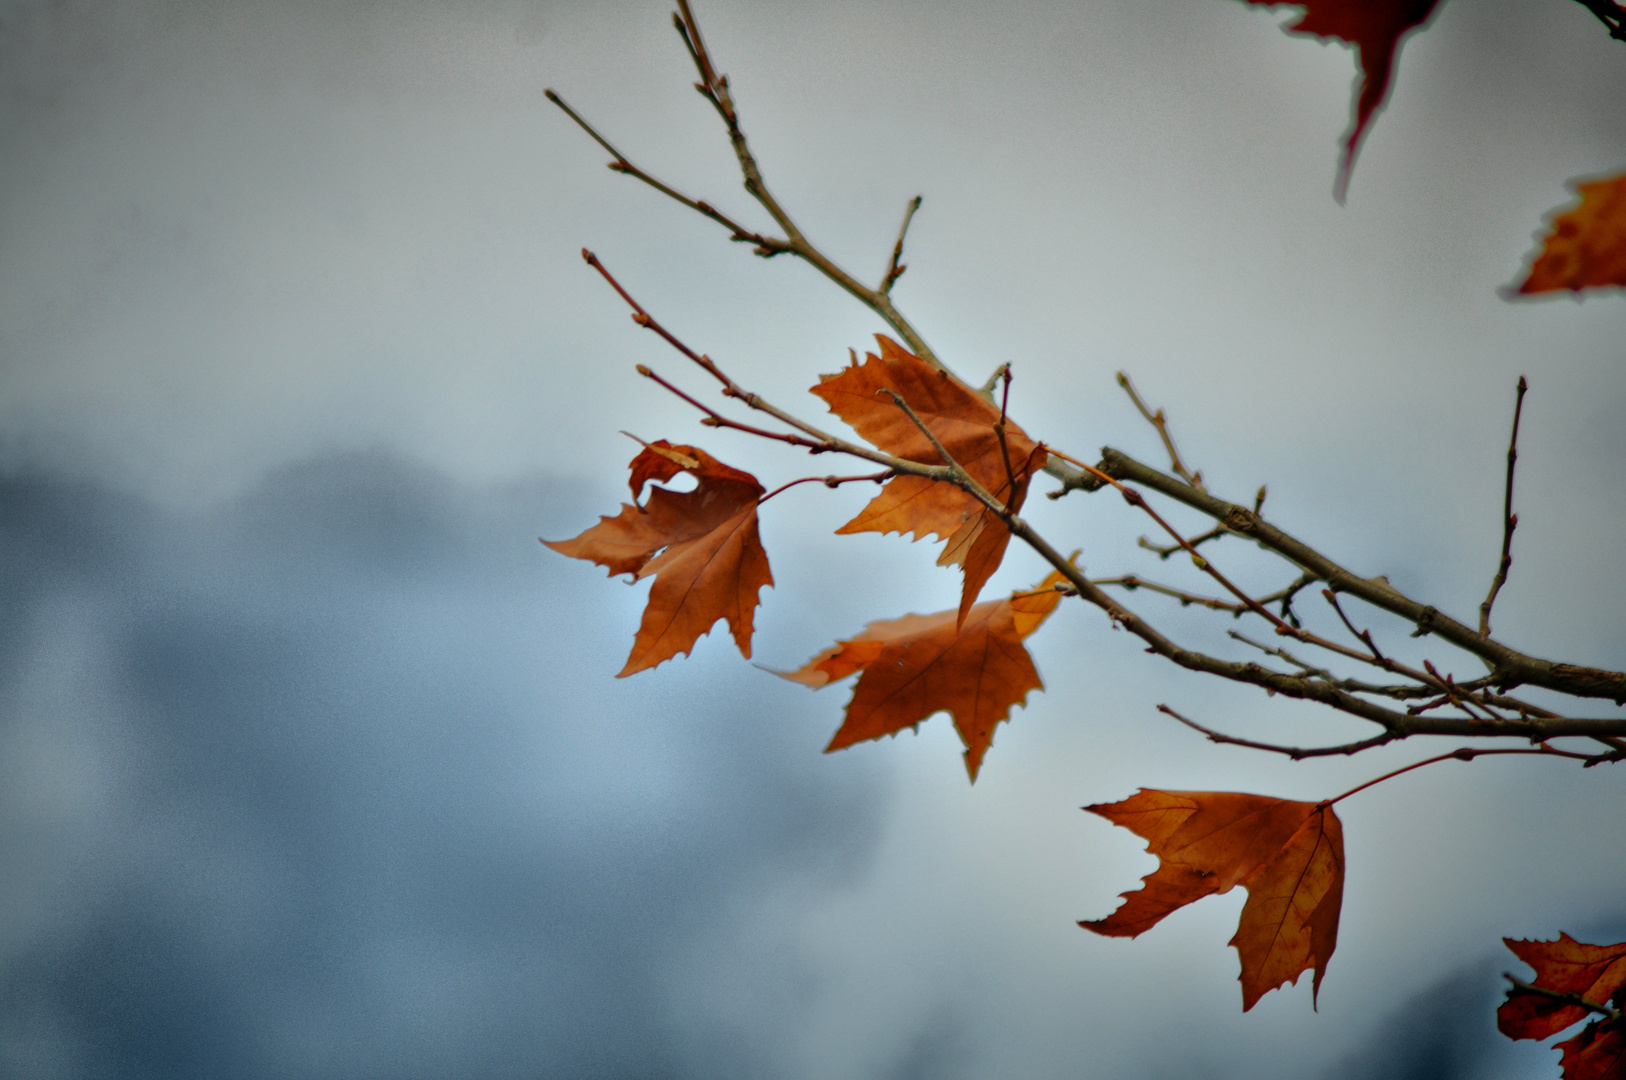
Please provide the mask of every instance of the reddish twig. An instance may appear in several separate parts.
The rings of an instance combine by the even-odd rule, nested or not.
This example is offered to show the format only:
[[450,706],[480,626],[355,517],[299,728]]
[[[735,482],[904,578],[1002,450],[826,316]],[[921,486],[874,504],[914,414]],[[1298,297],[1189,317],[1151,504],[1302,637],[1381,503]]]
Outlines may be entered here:
[[834,489],[845,483],[861,481],[872,481],[881,484],[897,474],[892,470],[888,469],[876,473],[846,476],[803,477],[786,483],[758,498],[758,506],[790,488],[804,483],[819,482],[828,488]]
[[1194,488],[1204,490],[1201,473],[1191,473],[1184,464],[1174,444],[1164,412],[1161,408],[1154,412],[1148,408],[1134,387],[1128,375],[1121,370],[1117,375],[1117,380],[1145,419],[1156,429],[1170,458],[1172,470]]
[[1476,757],[1499,755],[1518,755],[1557,756],[1591,762],[1596,756],[1560,750],[1542,744],[1531,748],[1496,748],[1490,749],[1460,748],[1454,751],[1419,761],[1384,774],[1357,786],[1331,799],[1322,801],[1318,806],[1329,807],[1355,794],[1388,780],[1429,765],[1447,760],[1473,761]]

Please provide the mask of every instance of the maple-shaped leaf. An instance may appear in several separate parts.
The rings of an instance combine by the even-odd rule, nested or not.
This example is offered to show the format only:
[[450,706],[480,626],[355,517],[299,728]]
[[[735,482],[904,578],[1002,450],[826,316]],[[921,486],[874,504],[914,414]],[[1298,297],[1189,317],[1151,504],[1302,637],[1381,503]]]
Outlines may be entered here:
[[1592,181],[1570,181],[1580,198],[1579,205],[1555,216],[1527,275],[1514,292],[1523,295],[1601,287],[1626,285],[1626,174]]
[[1563,1080],[1626,1080],[1626,1020],[1600,1020],[1587,1025],[1575,1036],[1554,1046],[1562,1052],[1561,1064]]
[[1206,895],[1224,893],[1239,884],[1249,892],[1232,942],[1240,954],[1244,1012],[1250,1010],[1262,995],[1314,968],[1313,1001],[1336,943],[1344,876],[1342,825],[1330,806],[1243,793],[1141,791],[1122,802],[1085,807],[1148,840],[1148,851],[1160,858],[1160,866],[1144,879],[1144,888],[1123,894],[1125,903],[1105,919],[1079,922],[1085,928],[1107,936],[1138,936],[1171,912]]
[[[1584,944],[1564,933],[1555,941],[1503,940],[1509,949],[1537,972],[1531,985],[1547,990],[1574,995],[1602,1004],[1608,1003],[1626,988],[1626,943],[1607,946]],[[1543,1039],[1561,1032],[1591,1015],[1589,1009],[1513,988],[1497,1013],[1498,1029],[1512,1039]]]
[[[1386,97],[1403,35],[1428,20],[1440,0],[1299,0],[1291,6],[1303,7],[1304,13],[1284,28],[1287,32],[1343,41],[1355,47],[1359,69],[1351,125],[1347,132],[1335,187],[1335,198],[1342,204],[1360,142],[1372,118]],[[1250,4],[1275,7],[1284,0],[1245,0]]]
[[1053,588],[1063,577],[1055,571],[1033,590],[974,605],[962,623],[952,611],[871,622],[861,634],[821,652],[800,669],[781,676],[817,688],[862,671],[843,722],[826,752],[912,728],[938,711],[949,711],[965,747],[965,761],[971,780],[975,780],[998,723],[1008,719],[1011,706],[1024,703],[1027,693],[1043,686],[1023,641],[1043,623],[1063,595]]
[[645,505],[624,504],[617,517],[602,516],[599,523],[569,541],[542,542],[554,550],[607,567],[610,574],[630,573],[637,580],[655,577],[631,653],[618,678],[649,668],[684,653],[720,619],[726,619],[743,656],[750,658],[754,615],[760,588],[774,584],[758,532],[757,505],[765,490],[753,475],[727,466],[702,450],[661,440],[646,446],[630,464],[630,485],[636,500],[646,483],[667,481],[683,471],[694,476],[698,485],[687,493],[654,486]]
[[[884,335],[876,335],[881,354],[869,353],[861,366],[856,360],[839,374],[824,376],[811,391],[825,400],[831,410],[875,446],[899,458],[928,465],[946,464],[928,437],[890,394],[897,393],[956,462],[991,495],[1019,511],[1032,475],[1046,463],[1047,451],[1006,418],[1003,450],[996,430],[1001,410],[957,379],[909,352]],[[970,494],[952,484],[915,476],[896,476],[856,517],[836,531],[845,534],[867,531],[908,533],[917,540],[929,534],[948,540],[938,565],[961,565],[965,578],[957,619],[965,620],[982,587],[1000,564],[1011,535],[1001,519]]]

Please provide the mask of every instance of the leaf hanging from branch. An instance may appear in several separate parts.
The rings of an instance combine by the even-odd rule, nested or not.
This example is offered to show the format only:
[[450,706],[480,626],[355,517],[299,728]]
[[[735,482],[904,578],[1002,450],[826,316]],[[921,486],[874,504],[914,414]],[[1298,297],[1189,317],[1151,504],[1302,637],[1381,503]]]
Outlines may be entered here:
[[[1342,41],[1354,47],[1359,68],[1350,128],[1346,134],[1335,187],[1335,198],[1342,204],[1346,195],[1353,164],[1363,136],[1374,114],[1385,101],[1403,35],[1427,21],[1440,0],[1299,0],[1304,13],[1284,28],[1286,32]],[[1251,4],[1276,7],[1282,0],[1246,0]]]
[[681,653],[685,654],[720,619],[726,619],[743,656],[750,658],[754,615],[760,588],[774,584],[758,532],[757,505],[765,490],[753,475],[727,466],[698,448],[660,441],[646,446],[630,464],[630,483],[635,500],[647,482],[664,482],[684,471],[694,476],[698,485],[689,493],[654,487],[645,506],[624,504],[618,516],[607,517],[572,540],[543,543],[554,550],[607,567],[610,574],[629,573],[637,580],[656,577],[630,655],[618,678],[652,667]]
[[[811,391],[826,401],[831,410],[877,448],[907,460],[930,465],[947,464],[932,439],[981,486],[1015,513],[1022,505],[1032,475],[1048,461],[1047,451],[1001,414],[1001,410],[940,368],[935,368],[884,335],[876,335],[881,354],[869,353],[861,366],[857,361],[835,375],[824,376]],[[974,496],[952,484],[914,476],[900,476],[890,480],[864,510],[837,531],[843,535],[866,531],[909,533],[915,540],[931,534],[948,541],[937,564],[962,566],[965,578],[958,618],[965,619],[981,588],[999,566],[1011,535],[999,517]]]
[[1232,943],[1240,954],[1244,1012],[1250,1010],[1262,995],[1314,968],[1313,998],[1336,945],[1344,875],[1342,826],[1331,806],[1242,793],[1142,791],[1124,801],[1084,808],[1147,839],[1149,852],[1159,857],[1160,864],[1141,889],[1123,894],[1125,902],[1105,919],[1079,922],[1082,927],[1106,936],[1139,936],[1173,911],[1203,897],[1242,885],[1249,893]]
[[1063,578],[1055,571],[1034,590],[975,605],[962,623],[953,610],[872,622],[857,637],[838,643],[782,677],[817,688],[862,671],[841,727],[827,748],[827,752],[912,728],[938,711],[949,711],[964,744],[966,767],[974,783],[997,724],[1008,719],[1011,706],[1024,703],[1029,690],[1042,689],[1042,682],[1022,641],[1044,622],[1063,595],[1054,588]]

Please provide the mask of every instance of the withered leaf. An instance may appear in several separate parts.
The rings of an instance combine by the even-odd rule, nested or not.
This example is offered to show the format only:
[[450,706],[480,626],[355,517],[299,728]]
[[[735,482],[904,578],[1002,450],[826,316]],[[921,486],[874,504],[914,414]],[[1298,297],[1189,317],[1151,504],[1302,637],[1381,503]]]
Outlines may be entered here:
[[1239,950],[1244,1011],[1250,1010],[1261,996],[1313,968],[1313,1000],[1336,944],[1344,875],[1342,825],[1330,806],[1243,793],[1142,791],[1124,801],[1084,808],[1145,838],[1160,864],[1141,889],[1123,894],[1125,903],[1105,919],[1079,922],[1085,928],[1107,936],[1138,936],[1173,911],[1200,898],[1242,885],[1249,892],[1232,944]]
[[[1626,943],[1607,946],[1584,944],[1562,932],[1556,941],[1503,940],[1509,949],[1537,972],[1532,985],[1555,992],[1571,994],[1602,1004],[1608,1003],[1626,988]],[[1581,1006],[1568,1004],[1514,988],[1496,1013],[1500,1032],[1512,1039],[1542,1039],[1555,1035],[1593,1014]]]
[[654,486],[645,506],[624,504],[617,517],[602,516],[599,523],[570,541],[544,542],[551,549],[607,567],[610,574],[630,573],[637,580],[655,577],[631,653],[618,678],[649,668],[684,653],[720,619],[726,619],[741,653],[750,658],[754,615],[760,588],[774,584],[758,532],[757,503],[765,490],[751,474],[727,466],[700,449],[661,441],[646,446],[628,466],[635,500],[647,482],[664,482],[685,471],[696,477],[697,487],[685,493]]
[[1011,706],[1024,703],[1029,690],[1042,689],[1042,682],[1022,641],[1042,624],[1062,597],[1054,588],[1063,576],[1054,572],[1032,591],[974,605],[962,623],[953,611],[872,622],[855,638],[840,642],[811,659],[804,667],[781,676],[817,688],[862,671],[841,727],[827,748],[827,752],[912,728],[938,711],[949,712],[965,747],[965,765],[974,783],[997,724],[1008,719]]
[[1563,1080],[1626,1080],[1626,1022],[1599,1020],[1589,1024],[1573,1037],[1554,1046],[1562,1052],[1561,1064]]
[[[1342,203],[1360,142],[1375,112],[1385,101],[1403,35],[1428,20],[1440,0],[1300,0],[1292,5],[1303,8],[1304,13],[1284,28],[1286,32],[1342,41],[1355,47],[1359,69],[1351,126],[1346,135],[1335,190],[1337,199]],[[1249,4],[1277,7],[1281,0],[1247,0]]]
[[[897,393],[955,461],[991,495],[1019,510],[1032,475],[1046,463],[1047,451],[1007,418],[1003,451],[996,430],[1001,410],[962,383],[909,352],[884,335],[876,335],[880,351],[834,375],[824,376],[811,391],[825,400],[831,410],[877,448],[910,461],[932,465],[945,464],[931,441],[886,391]],[[907,533],[917,540],[930,534],[948,540],[937,564],[962,566],[964,583],[957,619],[964,620],[986,581],[999,566],[1011,536],[999,517],[970,494],[951,484],[914,476],[896,476],[856,517],[836,531],[845,534],[867,531]]]
[[1592,181],[1570,181],[1580,200],[1578,205],[1553,217],[1550,227],[1524,281],[1514,291],[1526,295],[1567,290],[1577,292],[1589,288],[1626,285],[1626,174]]

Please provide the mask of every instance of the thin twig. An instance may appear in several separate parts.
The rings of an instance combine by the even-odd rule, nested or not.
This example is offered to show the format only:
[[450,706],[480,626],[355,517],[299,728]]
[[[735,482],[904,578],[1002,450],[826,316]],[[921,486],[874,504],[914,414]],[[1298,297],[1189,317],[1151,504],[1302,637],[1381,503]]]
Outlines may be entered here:
[[696,88],[714,107],[723,121],[742,174],[745,188],[769,214],[785,233],[786,250],[814,266],[823,274],[877,314],[902,336],[910,349],[935,367],[943,366],[914,326],[893,306],[888,291],[869,288],[839,266],[809,241],[769,189],[741,126],[727,77],[718,73],[687,0],[677,0],[679,12],[674,21],[701,76]]
[[1524,755],[1557,756],[1585,761],[1591,760],[1593,756],[1555,749],[1544,744],[1533,748],[1495,748],[1491,749],[1463,748],[1404,766],[1359,785],[1333,798],[1320,803],[1319,807],[1329,807],[1355,794],[1388,780],[1425,766],[1447,760],[1473,761],[1476,757],[1498,755]]
[[1356,685],[1353,680],[1338,679],[1331,671],[1307,663],[1285,649],[1266,645],[1234,630],[1227,630],[1227,636],[1252,647],[1266,654],[1280,658],[1292,664],[1306,674],[1346,688]]
[[1517,442],[1523,401],[1527,390],[1527,380],[1521,375],[1517,383],[1516,406],[1507,458],[1507,467],[1504,509],[1504,531],[1501,555],[1497,571],[1486,599],[1480,607],[1479,633],[1488,637],[1491,632],[1490,618],[1492,607],[1501,588],[1505,584],[1512,561],[1511,552],[1511,542],[1519,519],[1513,512],[1514,477],[1517,458]]
[[1242,604],[1190,593],[1142,579],[1135,575],[1129,574],[1118,577],[1091,579],[1095,585],[1121,587],[1128,591],[1135,591],[1143,588],[1178,600],[1182,607],[1195,605],[1212,610],[1226,611],[1237,617],[1251,610]]
[[900,261],[903,255],[905,238],[913,217],[923,203],[923,196],[917,195],[909,202],[892,254],[888,270],[884,276],[879,289],[881,294],[889,295],[893,286],[906,270],[907,266]]
[[968,475],[960,464],[950,454],[930,427],[919,416],[904,398],[896,391],[888,387],[884,387],[877,393],[886,393],[928,440],[945,465],[958,474]]
[[1342,608],[1333,589],[1323,589],[1321,593],[1337,614],[1350,634],[1362,642],[1377,662],[1388,670],[1396,670],[1395,664],[1384,655],[1375,643],[1369,629],[1357,630]]
[[[638,371],[706,414],[708,426],[724,427],[803,447],[814,453],[839,452],[871,461],[892,470],[935,480],[951,479],[955,474],[950,467],[922,465],[840,439],[771,404],[759,396],[740,387],[707,356],[694,351],[648,314],[591,252],[583,249],[584,257],[634,310],[633,320],[640,326],[653,332],[720,382],[725,396],[739,400],[751,409],[763,412],[804,433],[807,439],[751,427],[729,419],[670,384],[641,364]],[[972,481],[967,490],[975,494],[983,490]]]
[[774,432],[741,423],[725,416],[689,395],[654,372],[646,365],[638,364],[635,369],[642,376],[649,379],[706,415],[700,422],[707,426],[730,429],[808,449],[812,452],[824,452],[835,448],[827,444],[791,434]]
[[[1153,552],[1161,559],[1165,561],[1172,555],[1186,549],[1180,544],[1158,545],[1142,534],[1137,541],[1137,546]],[[1229,534],[1229,531],[1222,526],[1216,526],[1207,532],[1191,537],[1188,542],[1191,547],[1195,548]]]
[[1050,453],[1098,475],[1104,482],[1113,486],[1129,504],[1141,510],[1149,516],[1177,543],[1190,554],[1195,565],[1211,577],[1252,611],[1269,621],[1280,634],[1343,653],[1353,653],[1290,624],[1264,608],[1262,604],[1236,586],[1206,559],[1202,557],[1189,542],[1153,508],[1137,490],[1127,487],[1111,476],[1052,448]]
[[1148,408],[1134,387],[1128,375],[1120,370],[1117,374],[1117,380],[1145,419],[1156,429],[1170,458],[1172,470],[1191,486],[1199,490],[1204,490],[1201,474],[1190,472],[1184,464],[1174,444],[1164,412],[1161,408],[1154,412]]
[[1008,511],[1017,496],[1018,487],[1011,461],[1006,434],[1006,422],[1009,394],[1012,377],[1009,363],[1003,366],[1003,391],[1000,408],[1000,416],[993,429],[999,445],[1009,487],[1006,502]]
[[705,202],[686,196],[635,165],[570,106],[553,89],[545,89],[544,95],[565,113],[615,159],[608,167],[638,180],[728,229],[731,241],[753,243],[757,254],[767,257],[792,251],[787,242],[750,230]]
[[979,395],[991,401],[994,388],[998,385],[1010,367],[1010,362],[1000,364],[977,391]]
[[1337,746],[1314,748],[1299,748],[1244,739],[1223,734],[1191,720],[1164,704],[1159,704],[1158,710],[1206,736],[1210,742],[1284,754],[1294,760],[1318,757],[1339,755],[1348,756],[1392,742],[1404,737],[1387,732],[1362,740]]
[[758,498],[758,506],[792,487],[805,483],[818,482],[829,488],[834,489],[845,483],[863,481],[883,483],[897,474],[889,469],[874,473],[845,476],[815,476],[803,477],[786,483]]

